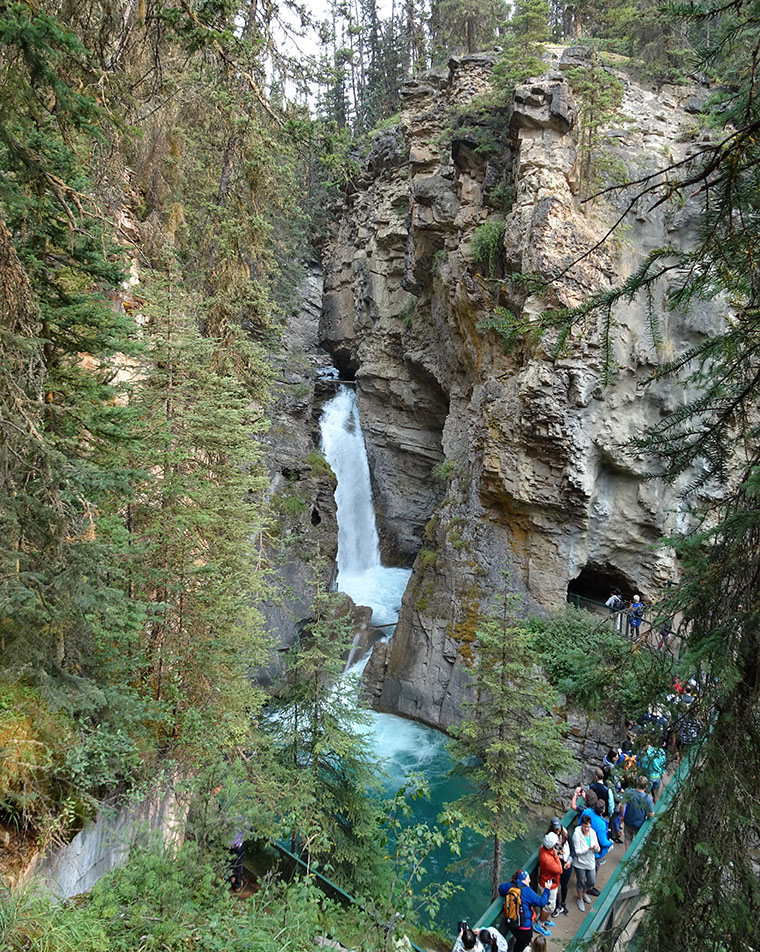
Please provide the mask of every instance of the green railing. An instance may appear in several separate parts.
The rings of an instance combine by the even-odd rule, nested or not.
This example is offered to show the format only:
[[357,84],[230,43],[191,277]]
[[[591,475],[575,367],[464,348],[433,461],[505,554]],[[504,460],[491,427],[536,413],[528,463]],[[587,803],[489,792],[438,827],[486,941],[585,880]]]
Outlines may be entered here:
[[567,597],[567,602],[578,608],[588,605],[603,609],[607,612],[609,612],[609,610],[604,602],[598,601],[573,593],[568,592]]
[[[321,890],[327,896],[347,905],[353,905],[365,912],[366,908],[362,903],[335,883],[312,868],[307,867],[306,863],[297,855],[277,841],[271,843],[281,855],[289,861],[315,879]],[[409,939],[410,946],[414,952],[426,952],[410,940]]]
[[[628,881],[629,873],[659,817],[665,812],[688,772],[691,755],[686,755],[676,772],[664,789],[655,806],[654,817],[646,820],[604,887],[592,909],[567,947],[567,952],[579,952],[591,937],[614,929],[622,916],[629,920],[639,902],[639,888]],[[611,949],[616,943],[618,938],[613,932]],[[627,941],[632,938],[632,932]]]
[[[498,926],[504,902],[503,897],[497,897],[481,916],[475,924],[475,928],[488,927],[494,925]],[[538,867],[539,847],[524,862],[521,868],[527,870],[530,874],[532,883],[536,885]],[[576,811],[569,810],[562,818],[562,824],[567,830],[577,815]]]
[[[626,638],[630,637],[630,621],[627,608],[615,612],[611,612],[605,603],[579,595],[575,593],[567,593],[567,603],[577,608],[589,608],[589,610],[596,610],[596,614],[606,613],[609,619],[614,625],[617,631],[625,635]],[[618,623],[618,616],[622,616],[622,621]]]

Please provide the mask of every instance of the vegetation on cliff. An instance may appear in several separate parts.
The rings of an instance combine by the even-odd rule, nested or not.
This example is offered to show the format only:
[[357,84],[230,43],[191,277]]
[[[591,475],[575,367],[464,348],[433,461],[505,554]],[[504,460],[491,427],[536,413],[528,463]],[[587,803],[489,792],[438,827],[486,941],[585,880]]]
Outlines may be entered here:
[[[423,10],[411,1],[384,20],[372,1],[351,14],[336,6],[321,32],[316,118],[284,94],[310,77],[284,52],[274,7],[213,1],[0,4],[0,746],[0,820],[22,840],[60,844],[82,825],[102,798],[118,798],[160,779],[183,780],[191,806],[188,845],[171,856],[154,849],[103,882],[86,902],[57,909],[29,893],[2,896],[0,939],[11,948],[282,948],[282,915],[292,947],[306,947],[316,932],[333,932],[350,941],[379,931],[378,948],[391,940],[424,852],[447,832],[402,828],[403,799],[384,809],[366,795],[367,757],[348,727],[361,717],[330,698],[325,677],[338,668],[341,628],[316,604],[313,623],[291,657],[278,697],[280,737],[261,722],[264,696],[249,676],[270,654],[269,640],[255,606],[269,582],[259,555],[270,525],[258,439],[265,430],[271,384],[267,355],[278,339],[282,308],[290,301],[328,201],[351,167],[347,138],[396,113],[402,81],[449,54],[499,46],[505,91],[531,72],[543,42],[568,36],[629,58],[656,78],[682,78],[694,43],[709,42],[698,68],[725,83],[716,97],[715,123],[729,131],[681,168],[639,184],[640,195],[702,194],[706,207],[699,243],[691,250],[657,249],[628,284],[552,321],[581,320],[598,309],[612,322],[616,302],[672,277],[669,306],[687,308],[720,296],[731,302],[726,331],[661,371],[691,366],[701,394],[649,435],[645,445],[666,476],[698,462],[708,478],[728,479],[727,501],[705,520],[705,532],[680,544],[687,573],[663,611],[683,613],[687,666],[703,677],[699,702],[713,728],[695,754],[695,766],[642,863],[652,903],[644,925],[649,948],[663,948],[674,938],[691,949],[746,949],[760,902],[745,836],[756,828],[760,693],[757,569],[757,141],[756,56],[760,3],[685,4],[674,20],[650,0],[559,3],[519,0],[508,25],[500,2],[439,0]],[[380,893],[368,920],[351,921],[307,884],[265,886],[248,908],[235,907],[220,885],[228,816],[237,813],[262,840],[285,834],[357,890]],[[615,663],[590,672],[581,655],[544,625],[527,632],[551,680],[591,707],[600,701]],[[505,720],[520,679],[488,680],[513,626],[492,617],[481,624],[475,675],[481,678],[488,720]],[[506,737],[492,748],[482,716],[460,734],[462,749],[496,765],[487,805],[515,786]],[[643,705],[663,687],[644,657],[619,672],[617,701]],[[598,76],[586,77],[586,191],[593,190],[594,117],[614,109],[618,89],[604,99]],[[493,272],[500,233],[497,225],[474,253]],[[212,810],[219,785],[226,791],[225,812]],[[741,476],[731,471],[738,450],[745,455]],[[500,835],[509,834],[511,818],[498,816]]]

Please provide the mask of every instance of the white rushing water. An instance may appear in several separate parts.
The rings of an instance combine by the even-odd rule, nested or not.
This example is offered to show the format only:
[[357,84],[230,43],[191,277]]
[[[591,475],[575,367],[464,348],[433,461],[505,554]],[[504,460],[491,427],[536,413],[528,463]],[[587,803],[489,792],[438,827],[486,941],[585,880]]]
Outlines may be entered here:
[[[372,500],[369,466],[354,393],[350,387],[341,387],[335,397],[324,407],[321,421],[322,449],[337,478],[338,564],[337,588],[351,596],[355,603],[371,607],[373,625],[395,624],[411,570],[382,566]],[[411,773],[423,774],[430,787],[431,800],[415,800],[413,822],[435,823],[441,806],[470,792],[465,771],[450,772],[452,765],[444,734],[415,722],[393,715],[373,712],[365,729],[370,736],[379,769],[384,769],[387,793],[395,793]],[[435,922],[439,929],[455,931],[455,922],[466,915],[474,919],[490,903],[490,875],[488,861],[491,851],[491,842],[465,830],[462,851],[474,864],[463,877],[450,871],[449,864],[456,859],[446,848],[437,850],[426,861],[426,877],[421,885],[460,879],[464,892],[441,905]],[[542,823],[525,838],[508,845],[505,865],[518,864],[535,846],[546,825]],[[368,655],[351,663],[347,673],[360,674],[369,659]]]
[[320,423],[323,454],[337,476],[336,500],[338,528],[337,589],[351,596],[355,603],[372,607],[372,623],[377,626],[390,624],[396,621],[410,573],[409,569],[383,566],[381,562],[378,535],[375,519],[368,461],[354,393],[350,387],[341,387],[335,397],[324,407]]

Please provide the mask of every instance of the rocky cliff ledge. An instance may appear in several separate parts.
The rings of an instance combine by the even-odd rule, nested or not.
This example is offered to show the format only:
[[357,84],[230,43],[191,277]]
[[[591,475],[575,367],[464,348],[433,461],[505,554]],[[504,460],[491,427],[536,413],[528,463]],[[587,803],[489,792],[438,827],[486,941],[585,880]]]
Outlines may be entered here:
[[[553,341],[524,332],[545,308],[577,305],[587,294],[620,282],[654,246],[688,240],[697,208],[665,207],[632,215],[623,238],[602,240],[618,212],[609,201],[581,202],[578,192],[577,109],[563,66],[583,60],[583,50],[557,52],[552,71],[518,89],[511,107],[482,109],[479,98],[490,89],[493,61],[483,54],[451,61],[448,74],[432,74],[406,86],[399,126],[376,137],[325,252],[325,284],[319,337],[344,372],[355,377],[386,553],[399,560],[416,560],[395,636],[389,646],[377,646],[367,675],[379,707],[442,727],[456,719],[467,683],[464,660],[480,614],[504,585],[503,572],[508,569],[510,588],[523,593],[526,610],[560,608],[571,588],[592,598],[606,597],[611,584],[652,599],[678,572],[671,553],[657,544],[679,516],[676,492],[659,481],[642,479],[645,462],[632,445],[635,437],[678,407],[685,395],[682,386],[643,386],[658,365],[697,341],[716,316],[669,314],[663,343],[654,346],[643,302],[635,301],[617,317],[614,345],[617,374],[603,387],[600,329],[588,326],[571,338],[559,359],[553,356]],[[616,126],[607,130],[605,150],[626,176],[656,171],[695,147],[694,90],[646,91],[621,76],[626,91]],[[550,283],[538,296],[527,276],[537,275]],[[482,325],[501,314],[501,334]],[[510,322],[521,330],[505,349]],[[627,201],[624,191],[611,201]]]

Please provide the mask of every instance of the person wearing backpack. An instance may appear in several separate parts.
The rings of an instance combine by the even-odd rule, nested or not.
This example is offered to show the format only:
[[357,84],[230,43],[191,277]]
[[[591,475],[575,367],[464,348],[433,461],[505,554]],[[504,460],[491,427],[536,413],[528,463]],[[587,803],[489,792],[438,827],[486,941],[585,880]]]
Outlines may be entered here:
[[[507,927],[515,939],[512,952],[523,952],[530,944],[532,938],[534,925],[534,909],[544,908],[549,902],[553,882],[548,880],[541,896],[534,892],[530,885],[530,876],[526,870],[520,869],[513,876],[510,882],[500,884],[498,888],[499,895],[505,898],[504,916]],[[543,935],[548,935],[550,931],[535,923],[536,931]]]
[[615,630],[622,635],[623,614],[623,610],[625,606],[625,602],[619,589],[615,588],[608,599],[606,600],[605,605],[609,609],[614,621]]
[[652,796],[648,791],[649,781],[647,777],[642,775],[638,778],[635,791],[627,790],[624,801],[621,805],[621,815],[623,819],[626,850],[632,842],[647,817],[652,818],[654,814],[654,804]]

